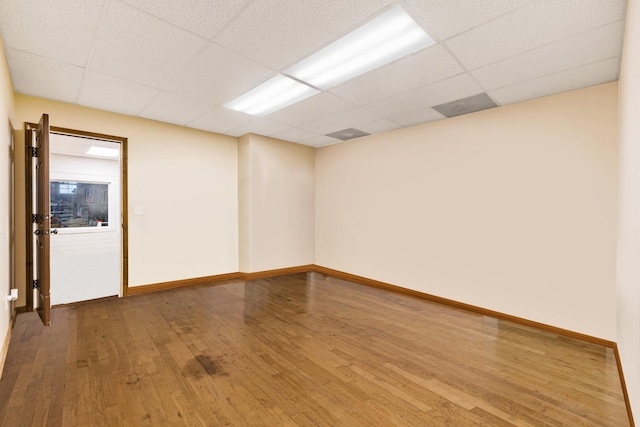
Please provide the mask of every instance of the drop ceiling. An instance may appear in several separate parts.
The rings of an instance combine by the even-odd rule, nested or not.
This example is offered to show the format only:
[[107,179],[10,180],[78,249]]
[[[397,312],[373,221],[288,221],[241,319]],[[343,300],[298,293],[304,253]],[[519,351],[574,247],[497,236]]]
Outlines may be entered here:
[[[326,135],[353,128],[368,135],[447,118],[433,107],[445,104],[456,110],[454,101],[487,97],[500,106],[611,81],[618,80],[626,0],[260,0],[0,0],[0,29],[15,92],[235,136],[251,132],[317,147],[342,141]],[[262,118],[226,109],[225,104],[397,4],[401,4],[437,43],[427,48]]]

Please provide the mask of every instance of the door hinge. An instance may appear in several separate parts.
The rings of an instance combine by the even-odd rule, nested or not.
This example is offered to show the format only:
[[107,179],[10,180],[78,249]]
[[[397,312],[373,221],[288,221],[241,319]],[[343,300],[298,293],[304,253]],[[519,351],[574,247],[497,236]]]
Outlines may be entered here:
[[34,146],[32,146],[31,149],[31,156],[34,157],[38,157],[38,148]]
[[33,282],[33,289],[38,289],[39,287],[39,283],[37,279],[34,279]]

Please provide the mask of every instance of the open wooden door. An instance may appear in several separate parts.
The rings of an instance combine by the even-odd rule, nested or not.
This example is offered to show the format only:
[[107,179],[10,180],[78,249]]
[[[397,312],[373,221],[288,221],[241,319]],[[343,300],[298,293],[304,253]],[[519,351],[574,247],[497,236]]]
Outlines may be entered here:
[[47,114],[43,114],[38,126],[27,125],[25,138],[29,156],[26,161],[27,193],[27,213],[31,216],[30,221],[35,227],[27,227],[27,283],[31,282],[37,291],[37,304],[30,304],[32,291],[27,288],[27,308],[32,309],[36,305],[38,313],[44,325],[50,325],[50,203],[49,180],[49,118]]
[[37,218],[35,262],[36,266],[39,301],[37,311],[44,325],[50,325],[50,202],[49,179],[49,117],[44,113],[36,129],[36,147],[37,159],[35,171],[36,183],[36,212]]

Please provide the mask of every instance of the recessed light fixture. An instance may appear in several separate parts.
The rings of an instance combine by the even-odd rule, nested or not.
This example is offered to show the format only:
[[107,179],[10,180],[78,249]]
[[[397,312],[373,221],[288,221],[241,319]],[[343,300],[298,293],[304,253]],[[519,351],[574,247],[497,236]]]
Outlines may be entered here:
[[284,71],[287,74],[320,89],[325,90],[337,84],[362,74],[433,44],[435,42],[412,18],[401,6],[397,5],[388,11]]
[[237,111],[255,115],[265,115],[312,96],[321,91],[282,75],[277,75],[252,89],[224,106]]
[[106,148],[104,147],[91,146],[86,154],[94,156],[106,157],[111,158],[115,158],[119,157],[120,151],[119,149]]

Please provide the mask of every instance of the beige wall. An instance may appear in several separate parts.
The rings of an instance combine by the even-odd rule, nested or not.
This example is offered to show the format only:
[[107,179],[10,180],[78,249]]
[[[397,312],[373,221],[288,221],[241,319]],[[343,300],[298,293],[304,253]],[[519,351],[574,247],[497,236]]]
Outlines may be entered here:
[[617,83],[612,83],[405,129],[319,149],[316,154],[316,264],[605,339],[616,340],[615,258],[616,230]]
[[[49,113],[51,125],[124,137],[128,137],[129,181],[129,287],[238,271],[237,138],[199,131],[192,129],[16,94],[16,126],[20,128],[25,121],[38,121],[41,113]],[[145,216],[133,215],[134,205],[144,206]]]
[[0,41],[0,373],[2,369],[8,343],[9,329],[11,313],[11,305],[7,302],[6,297],[9,293],[9,289],[14,286],[13,282],[12,247],[14,243],[14,234],[11,228],[11,221],[13,201],[12,193],[12,129],[14,98],[12,85],[1,40]]
[[15,177],[14,188],[14,223],[15,243],[14,247],[15,259],[14,267],[15,281],[16,286],[19,290],[19,297],[15,306],[24,306],[26,300],[25,283],[26,279],[25,256],[26,246],[25,237],[25,214],[24,210],[25,202],[25,185],[24,168],[25,160],[24,137],[24,125],[16,121],[13,125],[14,144],[16,148],[14,152]]
[[251,238],[252,232],[251,227],[252,223],[251,218],[252,207],[251,186],[252,183],[250,142],[252,137],[252,133],[239,137],[238,144],[238,192],[239,200],[238,204],[239,214],[238,226],[239,246],[239,271],[244,272],[251,272]]
[[638,1],[630,0],[628,4],[620,82],[620,205],[618,244],[618,344],[627,387],[637,422],[640,411],[640,119],[640,5]]
[[315,152],[314,148],[257,135],[249,134],[240,138],[239,147],[239,200],[240,272],[254,272],[310,264],[314,263],[314,158]]

